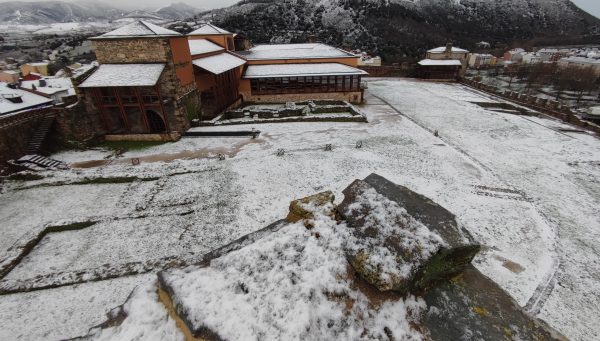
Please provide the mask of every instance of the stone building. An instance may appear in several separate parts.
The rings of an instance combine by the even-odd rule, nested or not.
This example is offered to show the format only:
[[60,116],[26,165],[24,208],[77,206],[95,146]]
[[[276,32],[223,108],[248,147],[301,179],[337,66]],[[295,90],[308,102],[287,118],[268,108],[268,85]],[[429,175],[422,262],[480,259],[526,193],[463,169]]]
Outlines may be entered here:
[[343,100],[355,103],[362,102],[361,77],[368,73],[356,68],[360,56],[320,43],[298,44],[263,45],[236,52],[235,34],[207,23],[186,36],[146,22],[139,21],[91,39],[99,64],[97,69],[78,85],[79,95],[84,98],[87,112],[97,122],[100,135],[128,135],[127,139],[173,138],[173,133],[184,133],[190,126],[190,119],[200,115],[202,119],[212,118],[244,102],[280,102],[314,100]]
[[184,132],[190,127],[190,119],[196,116],[199,109],[199,102],[187,37],[173,31],[142,21],[138,21],[91,39],[100,67],[78,86],[80,93],[84,98],[87,112],[98,116],[98,131],[102,131],[107,135],[128,135],[134,139],[153,138],[138,136],[142,134],[152,134],[156,138],[168,139]]

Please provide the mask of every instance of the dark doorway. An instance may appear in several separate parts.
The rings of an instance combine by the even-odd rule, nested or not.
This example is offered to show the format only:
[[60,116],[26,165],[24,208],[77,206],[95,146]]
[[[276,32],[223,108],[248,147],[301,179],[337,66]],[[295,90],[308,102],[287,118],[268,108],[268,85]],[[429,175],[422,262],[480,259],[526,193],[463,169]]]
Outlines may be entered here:
[[146,113],[151,133],[166,133],[166,127],[165,123],[163,119],[159,114],[152,110],[147,110]]

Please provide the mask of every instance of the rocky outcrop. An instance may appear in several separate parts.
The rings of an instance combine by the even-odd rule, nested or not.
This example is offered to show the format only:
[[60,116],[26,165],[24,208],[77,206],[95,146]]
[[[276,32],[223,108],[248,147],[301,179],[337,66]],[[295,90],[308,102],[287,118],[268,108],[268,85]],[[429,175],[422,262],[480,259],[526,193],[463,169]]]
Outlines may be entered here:
[[364,180],[357,180],[344,190],[345,199],[338,208],[338,212],[352,230],[354,242],[348,244],[347,256],[350,263],[358,274],[381,291],[394,291],[404,294],[420,292],[463,271],[481,248],[473,240],[469,233],[458,225],[454,215],[429,199],[402,186],[397,185],[378,175],[372,174]]

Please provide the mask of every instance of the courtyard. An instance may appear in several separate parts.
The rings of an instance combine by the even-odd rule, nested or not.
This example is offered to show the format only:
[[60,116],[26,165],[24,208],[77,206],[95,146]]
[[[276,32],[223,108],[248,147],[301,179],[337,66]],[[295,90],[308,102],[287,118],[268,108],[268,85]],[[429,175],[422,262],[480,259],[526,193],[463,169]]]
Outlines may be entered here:
[[116,155],[108,150],[67,151],[51,156],[73,165],[71,170],[41,172],[41,177],[0,183],[0,216],[2,220],[0,246],[0,340],[58,340],[86,335],[89,328],[102,323],[110,310],[123,303],[134,288],[151,280],[156,272],[167,267],[200,262],[204,254],[286,216],[290,200],[332,189],[339,203],[343,197],[340,191],[354,180],[375,173],[429,197],[451,211],[485,249],[475,260],[476,267],[503,287],[525,310],[544,320],[572,340],[600,339],[600,322],[596,312],[600,302],[600,142],[596,137],[545,117],[525,116],[489,110],[479,104],[503,101],[457,84],[432,83],[400,79],[371,79],[361,109],[369,122],[311,122],[205,127],[195,130],[261,130],[259,138],[191,138]]

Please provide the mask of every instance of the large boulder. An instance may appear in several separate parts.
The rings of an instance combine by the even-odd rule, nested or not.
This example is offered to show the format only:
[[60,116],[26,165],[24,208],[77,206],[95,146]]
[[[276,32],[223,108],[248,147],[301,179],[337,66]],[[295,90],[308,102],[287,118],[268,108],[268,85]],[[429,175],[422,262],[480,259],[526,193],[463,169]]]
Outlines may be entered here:
[[423,292],[433,285],[462,272],[470,263],[480,249],[469,233],[458,225],[454,215],[429,199],[402,186],[397,185],[378,175],[373,174],[363,180],[357,180],[344,190],[345,199],[338,207],[338,212],[350,228],[351,234],[346,247],[348,260],[358,274],[381,291],[395,291],[403,294]]

